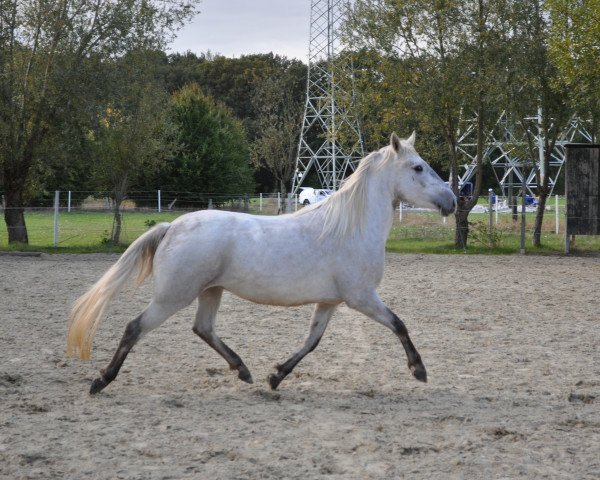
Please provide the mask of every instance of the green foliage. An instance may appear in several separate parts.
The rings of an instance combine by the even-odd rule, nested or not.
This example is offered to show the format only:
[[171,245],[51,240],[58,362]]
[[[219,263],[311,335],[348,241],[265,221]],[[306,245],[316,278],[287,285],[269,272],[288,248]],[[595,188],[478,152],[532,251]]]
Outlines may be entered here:
[[249,148],[241,122],[235,118],[227,108],[203,93],[195,83],[184,87],[173,95],[171,105],[171,114],[172,120],[177,129],[177,137],[178,151],[160,172],[159,177],[161,189],[171,191],[228,194],[240,194],[253,192],[254,188],[251,169],[249,163]]
[[259,124],[262,113],[257,103],[263,84],[270,79],[284,75],[288,77],[286,87],[291,96],[305,98],[306,66],[297,60],[292,60],[272,53],[266,54],[245,55],[238,58],[228,58],[208,53],[197,56],[189,52],[185,54],[174,54],[169,57],[169,63],[165,70],[165,78],[169,91],[175,92],[192,83],[198,84],[203,92],[227,106],[236,118],[240,119],[245,129],[250,143],[261,136],[262,128]]
[[[374,75],[371,67],[363,68],[358,76],[367,97],[360,103],[370,109],[376,104],[383,116],[387,128],[406,116],[417,125],[420,136],[428,142],[420,152],[433,164],[442,165],[451,175],[452,189],[458,194],[458,176],[463,164],[475,160],[476,165],[472,197],[465,200],[455,214],[457,223],[455,244],[463,246],[467,244],[467,216],[477,201],[483,182],[483,162],[486,130],[491,130],[498,111],[502,111],[503,88],[506,78],[502,62],[506,57],[506,44],[510,33],[506,28],[505,8],[510,0],[484,0],[477,2],[461,2],[430,0],[356,0],[347,21],[345,36],[364,50],[370,52],[369,59],[379,67]],[[472,131],[470,155],[465,158],[458,146],[460,134],[468,129]],[[367,85],[360,75],[366,76]]]
[[474,222],[469,222],[471,240],[475,243],[491,249],[497,248],[500,244],[502,238],[503,232],[494,225],[492,225],[490,229],[490,224],[483,221],[478,221]]
[[270,53],[266,54],[246,55],[239,58],[227,58],[209,53],[198,55],[188,53],[170,55],[162,69],[167,87],[172,93],[191,83],[197,83],[203,92],[227,106],[236,118],[242,122],[251,148],[253,163],[256,169],[254,175],[261,191],[272,191],[280,188],[281,182],[287,183],[290,175],[286,166],[295,155],[301,120],[306,91],[307,67],[302,62]]
[[[8,208],[5,213],[10,242],[28,242],[23,212],[28,188],[42,188],[38,180],[52,176],[46,164],[48,153],[60,151],[57,145],[69,143],[68,138],[76,138],[81,146],[84,129],[77,129],[88,119],[94,117],[97,95],[105,82],[103,64],[136,49],[160,48],[173,31],[194,13],[193,3],[187,1],[171,2],[132,0],[117,2],[90,2],[86,0],[60,1],[0,0],[0,177],[5,193]],[[75,179],[84,171],[73,168]],[[61,160],[70,161],[68,155],[58,155]]]
[[100,238],[100,244],[103,245],[114,245],[116,244],[112,241],[111,234],[112,233],[107,230],[105,230],[102,234]]
[[110,90],[112,100],[101,107],[96,120],[96,127],[88,132],[88,136],[94,161],[91,171],[97,189],[110,191],[114,202],[114,219],[111,240],[114,244],[120,243],[121,225],[120,205],[126,197],[132,186],[139,184],[142,179],[155,173],[165,161],[172,157],[176,148],[175,139],[175,131],[168,117],[168,96],[154,78],[154,64],[150,61],[153,57],[144,50],[131,51],[122,59],[110,65],[115,80],[117,74],[121,81],[112,83]]
[[560,81],[567,85],[570,92],[578,114],[592,120],[592,134],[597,137],[600,133],[600,63],[599,59],[600,17],[600,0],[575,1],[563,0],[547,0],[547,4],[550,14],[551,23],[548,41],[548,46],[551,60],[558,70]]
[[252,162],[258,168],[265,168],[278,181],[280,194],[285,195],[295,170],[298,141],[302,119],[305,91],[301,96],[294,86],[297,80],[297,75],[290,64],[289,68],[282,68],[264,81],[257,87],[254,97],[254,107],[259,114],[256,121],[260,134],[252,144],[251,153]]

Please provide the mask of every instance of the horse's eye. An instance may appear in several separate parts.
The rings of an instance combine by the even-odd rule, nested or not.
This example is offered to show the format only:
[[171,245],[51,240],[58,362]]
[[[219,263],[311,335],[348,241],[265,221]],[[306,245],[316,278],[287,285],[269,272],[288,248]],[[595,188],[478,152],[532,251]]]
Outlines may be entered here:
[[423,167],[420,165],[418,165],[414,167],[414,170],[417,172],[421,172],[423,171]]

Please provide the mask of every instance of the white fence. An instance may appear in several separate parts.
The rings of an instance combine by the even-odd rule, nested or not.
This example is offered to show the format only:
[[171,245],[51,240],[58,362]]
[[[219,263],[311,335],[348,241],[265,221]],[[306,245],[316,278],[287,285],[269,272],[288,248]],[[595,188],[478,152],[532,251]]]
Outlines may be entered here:
[[[110,232],[112,227],[112,215],[115,205],[108,192],[76,191],[65,191],[31,200],[26,208],[26,219],[31,243],[37,245],[72,246],[74,240],[91,245],[96,244]],[[214,193],[204,194],[189,192],[174,192],[157,190],[130,193],[121,205],[120,211],[124,216],[124,231],[123,242],[128,243],[138,236],[154,221],[163,221],[162,214],[168,220],[184,212],[210,208],[247,212],[254,214],[275,215],[284,211],[295,211],[301,207],[296,196],[288,195],[286,199],[277,194],[230,195]],[[397,235],[414,235],[424,239],[439,239],[449,237],[454,229],[453,217],[441,218],[435,211],[413,208],[407,205],[400,205],[395,220]],[[489,223],[490,227],[515,229],[520,227],[514,221],[510,222],[512,211],[507,205],[506,199],[491,197],[477,205],[470,217],[473,221]],[[548,200],[545,229],[550,231],[549,220],[553,220],[553,233],[564,231],[564,208],[558,196]],[[5,225],[0,225],[0,246],[6,243]],[[104,213],[104,215],[80,216],[78,221],[76,213]],[[532,212],[535,208],[529,205],[525,211]],[[517,212],[521,214],[521,204]],[[147,215],[129,215],[141,213]]]

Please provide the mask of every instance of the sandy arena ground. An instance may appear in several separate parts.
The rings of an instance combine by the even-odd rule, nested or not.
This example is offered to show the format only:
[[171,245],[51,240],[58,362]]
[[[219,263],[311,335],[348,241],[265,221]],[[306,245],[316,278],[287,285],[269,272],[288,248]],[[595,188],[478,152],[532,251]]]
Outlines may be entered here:
[[287,309],[255,305],[226,294],[220,311],[219,334],[242,356],[255,378],[254,386],[240,382],[221,358],[191,332],[194,306],[183,310],[143,340],[127,359],[118,379],[99,395],[88,396],[90,382],[110,359],[127,322],[136,317],[150,297],[150,285],[118,296],[97,334],[91,363],[64,358],[66,320],[70,306],[117,258],[109,255],[45,256],[36,259],[0,255],[0,478],[5,479],[321,479],[498,479],[503,478],[600,479],[600,258],[388,255],[385,280],[379,290],[386,303],[404,320],[429,372],[429,383],[421,384],[410,376],[402,347],[390,331],[341,305],[321,343],[273,393],[265,381],[273,366],[301,346],[307,331],[311,307]]

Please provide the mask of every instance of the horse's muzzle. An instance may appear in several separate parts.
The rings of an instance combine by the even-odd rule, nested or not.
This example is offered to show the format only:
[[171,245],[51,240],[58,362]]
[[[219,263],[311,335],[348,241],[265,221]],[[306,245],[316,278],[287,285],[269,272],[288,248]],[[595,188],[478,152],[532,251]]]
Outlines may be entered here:
[[444,203],[440,202],[437,204],[438,209],[442,216],[446,217],[455,212],[457,207],[457,203],[456,198],[453,193],[450,193],[451,197],[447,199]]

